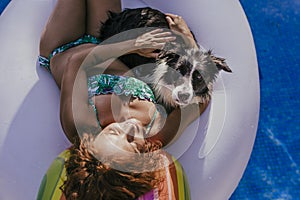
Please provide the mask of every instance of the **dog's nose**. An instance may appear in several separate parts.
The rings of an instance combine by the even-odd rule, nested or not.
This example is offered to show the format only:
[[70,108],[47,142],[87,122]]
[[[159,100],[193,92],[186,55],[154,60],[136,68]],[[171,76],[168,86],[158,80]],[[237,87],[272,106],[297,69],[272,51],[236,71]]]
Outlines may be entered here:
[[178,98],[180,102],[182,102],[186,103],[186,101],[190,98],[190,94],[188,93],[182,92],[178,92]]

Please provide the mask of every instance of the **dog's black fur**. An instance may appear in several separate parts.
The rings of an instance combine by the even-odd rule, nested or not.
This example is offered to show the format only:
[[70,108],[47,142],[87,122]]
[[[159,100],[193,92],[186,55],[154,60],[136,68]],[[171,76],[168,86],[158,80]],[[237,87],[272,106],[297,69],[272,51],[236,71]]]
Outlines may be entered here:
[[[99,40],[103,41],[107,39],[120,33],[125,32],[129,30],[134,30],[121,35],[122,38],[116,38],[115,36],[113,42],[136,38],[148,30],[143,28],[148,28],[151,30],[156,27],[170,29],[167,20],[166,22],[165,14],[155,9],[148,7],[144,7],[146,8],[126,9],[120,13],[109,12],[109,18],[103,23],[100,30],[100,35]],[[152,58],[148,58],[141,56],[137,54],[129,54],[121,57],[120,56],[120,60],[128,66],[128,67],[133,68],[142,64],[149,63],[154,63],[156,59]],[[142,28],[144,29],[137,29]]]
[[[168,43],[164,49],[160,51],[157,59],[151,58],[146,58],[136,54],[128,54],[120,57],[121,61],[131,68],[148,63],[152,63],[152,67],[147,68],[152,72],[135,70],[139,77],[145,77],[147,74],[147,80],[144,78],[152,87],[160,103],[162,103],[168,108],[173,108],[179,105],[184,105],[196,102],[204,102],[210,99],[212,84],[220,70],[231,72],[224,59],[214,56],[211,51],[201,51],[197,49],[190,49],[186,47],[182,37],[178,36],[175,42]],[[145,32],[145,29],[137,29],[147,27],[150,29],[154,27],[170,29],[166,19],[166,15],[158,10],[147,7],[145,8],[127,9],[120,13],[109,13],[109,19],[103,23],[100,32],[100,37],[99,39],[103,41],[117,34],[133,29],[130,34],[123,38],[119,38],[120,41],[135,38]],[[178,94],[171,94],[182,81],[190,81],[181,89],[186,90],[188,86],[192,91],[188,94],[178,91]]]

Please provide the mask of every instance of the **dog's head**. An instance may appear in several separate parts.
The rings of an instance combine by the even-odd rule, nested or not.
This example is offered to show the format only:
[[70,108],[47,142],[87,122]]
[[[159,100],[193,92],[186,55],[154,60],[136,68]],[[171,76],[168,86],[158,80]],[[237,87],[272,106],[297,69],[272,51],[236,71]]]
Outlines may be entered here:
[[[219,58],[212,55],[211,51],[206,52],[193,49],[187,49],[184,45],[182,37],[177,37],[176,42],[168,44],[160,53],[159,57],[156,61],[154,58],[146,58],[136,54],[128,54],[120,57],[121,61],[131,68],[149,63],[155,63],[154,72],[148,72],[152,74],[149,80],[152,84],[157,97],[161,102],[170,107],[175,107],[179,105],[186,105],[195,102],[204,102],[210,99],[212,84],[220,70],[231,71],[225,62],[223,58]],[[166,15],[158,10],[147,7],[143,8],[126,9],[120,13],[110,13],[108,20],[102,24],[100,31],[100,39],[103,41],[114,35],[130,30],[136,30],[129,33],[131,34],[126,36],[126,38],[120,38],[119,41],[135,38],[145,32],[145,29],[137,29],[147,27],[151,28],[156,27],[165,28],[169,28],[169,25],[166,19]],[[141,72],[137,70],[138,77],[143,77],[143,75],[149,71],[143,69]]]
[[[109,17],[102,25],[100,31],[100,35],[99,40],[103,41],[113,36],[120,35],[114,38],[114,40],[110,42],[118,42],[130,39],[136,38],[141,35],[156,28],[170,29],[169,25],[166,19],[166,15],[159,10],[148,7],[141,8],[125,9],[120,13],[116,13],[110,12]],[[148,63],[155,63],[155,58],[148,58],[141,56],[137,54],[127,54],[120,57],[120,60],[128,66],[128,67],[133,68],[140,65]],[[177,37],[177,43],[183,43],[181,37]],[[122,32],[124,34],[118,34]]]
[[154,89],[159,101],[170,107],[183,106],[193,103],[202,103],[206,102],[211,98],[212,86],[220,70],[231,71],[224,59],[213,56],[210,51],[201,51],[198,49],[185,49],[177,46],[177,48],[173,46],[170,50],[162,51],[157,61],[157,66],[153,74],[152,80],[154,84]]

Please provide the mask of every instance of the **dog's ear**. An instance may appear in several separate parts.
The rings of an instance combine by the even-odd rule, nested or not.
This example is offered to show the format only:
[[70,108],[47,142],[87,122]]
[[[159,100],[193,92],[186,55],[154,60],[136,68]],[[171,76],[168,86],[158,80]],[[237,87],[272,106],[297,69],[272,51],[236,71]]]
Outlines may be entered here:
[[210,56],[212,60],[216,65],[219,70],[225,70],[223,71],[229,72],[231,73],[232,71],[225,61],[225,58],[223,58],[217,57],[213,55],[211,50],[209,50],[208,53]]

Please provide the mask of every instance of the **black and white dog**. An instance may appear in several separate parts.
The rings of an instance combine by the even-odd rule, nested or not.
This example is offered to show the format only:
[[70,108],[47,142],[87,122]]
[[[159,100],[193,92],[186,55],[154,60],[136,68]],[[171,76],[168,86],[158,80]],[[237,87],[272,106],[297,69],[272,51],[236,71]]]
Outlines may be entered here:
[[[201,51],[198,49],[183,49],[180,53],[176,53],[165,51],[161,53],[151,76],[150,77],[152,83],[156,83],[153,87],[156,96],[159,102],[163,102],[168,107],[184,106],[191,103],[204,103],[210,100],[213,87],[213,83],[215,80],[219,71],[222,70],[231,71],[224,63],[223,59],[212,56],[211,51]],[[223,62],[221,65],[215,62]]]
[[[231,72],[231,70],[226,64],[225,59],[214,56],[211,51],[203,51],[198,49],[192,49],[185,47],[183,40],[179,35],[175,42],[168,43],[164,49],[160,51],[157,59],[143,57],[136,54],[129,54],[119,57],[127,66],[132,68],[136,76],[149,84],[152,88],[156,96],[158,102],[163,104],[168,110],[178,106],[184,106],[193,103],[203,103],[210,99],[212,90],[212,86],[220,70]],[[134,38],[141,34],[139,30],[146,31],[138,28],[151,27],[169,28],[165,14],[155,9],[144,7],[146,8],[126,9],[120,13],[110,13],[109,18],[102,26],[100,33],[102,41],[114,35],[133,29],[135,29],[130,36],[126,35],[126,39]],[[146,63],[146,67],[137,67],[144,66]]]

